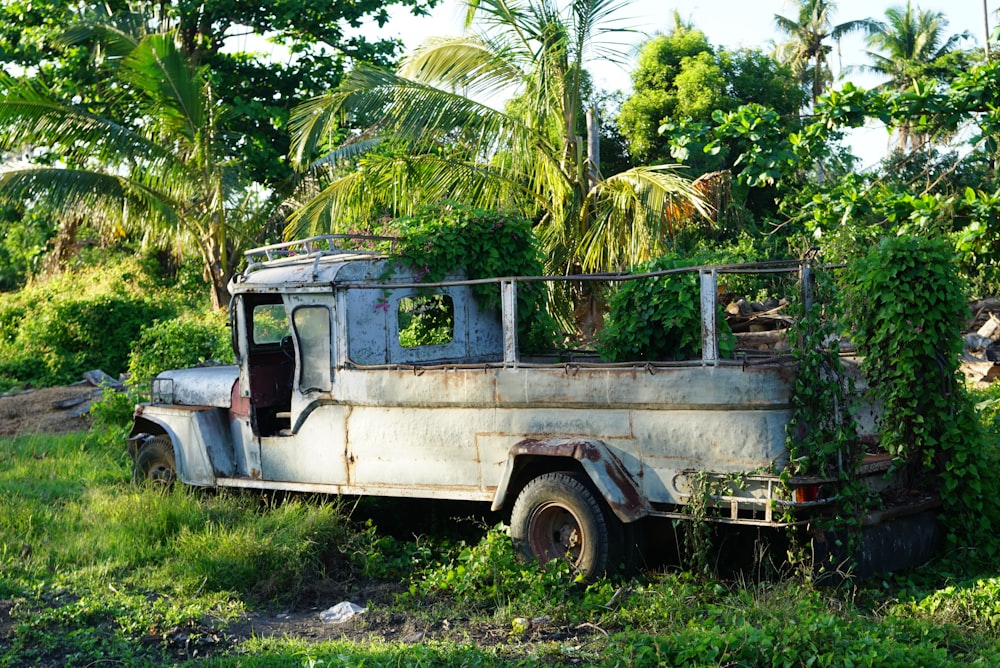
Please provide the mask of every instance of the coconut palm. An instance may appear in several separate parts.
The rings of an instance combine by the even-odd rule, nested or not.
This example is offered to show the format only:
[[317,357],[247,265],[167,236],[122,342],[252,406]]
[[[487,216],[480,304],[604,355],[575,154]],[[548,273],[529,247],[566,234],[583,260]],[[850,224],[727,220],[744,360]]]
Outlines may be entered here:
[[[617,270],[660,254],[671,225],[707,212],[691,183],[667,166],[641,167],[602,179],[594,154],[587,155],[582,111],[589,82],[584,66],[588,56],[619,57],[603,40],[623,30],[615,24],[615,14],[629,3],[622,0],[576,0],[567,11],[555,0],[466,0],[468,30],[463,37],[430,39],[407,58],[396,73],[359,66],[339,90],[297,107],[292,117],[293,157],[302,166],[328,141],[343,116],[370,128],[336,147],[315,165],[339,169],[332,180],[292,216],[288,234],[314,233],[361,225],[380,215],[406,215],[422,204],[449,198],[482,207],[513,209],[532,219],[547,251],[550,271]],[[480,100],[506,91],[514,94],[502,112]]]
[[251,219],[258,219],[265,198],[241,186],[231,168],[222,130],[228,113],[215,99],[205,70],[193,68],[182,53],[173,34],[150,34],[137,39],[117,67],[117,87],[127,92],[139,120],[128,124],[95,114],[82,107],[61,100],[35,82],[7,78],[0,82],[0,148],[14,152],[43,146],[49,160],[9,162],[0,167],[0,195],[4,200],[28,203],[45,199],[64,220],[89,223],[109,236],[132,233],[147,242],[178,247],[195,246],[202,259],[214,308],[228,303],[226,285],[237,260],[232,251],[238,230]]
[[[968,32],[946,36],[948,21],[943,13],[921,10],[908,1],[905,6],[892,6],[885,11],[886,22],[877,22],[876,29],[867,36],[867,45],[875,51],[867,51],[874,64],[867,69],[887,77],[882,87],[901,92],[914,89],[922,80],[933,79],[951,70],[947,65],[941,66],[942,59],[955,51],[961,40],[971,38]],[[898,129],[897,144],[898,150],[905,150],[907,145],[917,149],[924,144],[927,136],[912,132],[909,124],[904,123]]]
[[885,11],[886,22],[876,22],[876,29],[866,37],[868,47],[875,50],[866,52],[874,63],[869,69],[889,78],[882,86],[900,91],[911,88],[920,78],[936,76],[935,64],[942,58],[955,50],[963,39],[972,38],[968,32],[946,36],[948,21],[942,12],[921,10],[908,1],[905,6],[892,6]]
[[830,17],[836,9],[836,4],[830,0],[797,0],[797,13],[795,19],[775,14],[775,24],[778,30],[789,37],[789,41],[776,46],[775,56],[779,61],[790,66],[810,93],[813,107],[833,79],[828,60],[832,47],[826,40],[832,40],[838,44],[843,37],[853,32],[874,30],[875,22],[870,19],[853,20],[834,25]]

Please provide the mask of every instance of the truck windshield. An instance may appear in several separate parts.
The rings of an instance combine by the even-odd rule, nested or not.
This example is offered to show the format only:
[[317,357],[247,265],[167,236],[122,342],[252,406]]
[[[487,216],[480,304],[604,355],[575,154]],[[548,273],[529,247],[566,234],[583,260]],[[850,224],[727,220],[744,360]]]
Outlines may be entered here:
[[256,346],[279,343],[284,337],[291,335],[287,316],[284,305],[279,303],[258,305],[253,308],[252,319],[252,343]]

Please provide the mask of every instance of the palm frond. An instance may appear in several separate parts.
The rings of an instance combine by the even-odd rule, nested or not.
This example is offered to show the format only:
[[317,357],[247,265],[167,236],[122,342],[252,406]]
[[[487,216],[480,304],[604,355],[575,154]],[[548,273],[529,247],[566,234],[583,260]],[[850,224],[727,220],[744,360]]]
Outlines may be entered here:
[[372,137],[366,135],[346,142],[310,164],[309,171],[317,171],[325,168],[332,169],[353,163],[363,156],[382,145],[386,138],[378,136]]
[[60,43],[69,46],[79,45],[97,41],[105,52],[113,58],[118,59],[125,57],[136,47],[148,32],[149,16],[141,12],[128,11],[118,12],[111,12],[108,7],[95,6],[93,15],[67,27],[59,38]]
[[339,126],[341,118],[345,115],[344,105],[350,96],[350,91],[340,91],[309,99],[295,107],[290,114],[289,129],[291,136],[290,158],[293,165],[300,167],[309,164],[311,157],[327,145]]
[[174,36],[169,34],[156,34],[145,37],[139,44],[123,61],[121,71],[123,78],[136,85],[157,109],[156,120],[165,135],[179,135],[185,138],[189,144],[193,144],[198,134],[206,129],[208,119],[204,116],[209,107],[203,98],[206,82],[189,64],[175,42]]
[[639,31],[624,25],[630,20],[619,17],[622,11],[632,6],[630,0],[575,0],[572,7],[576,38],[576,50],[580,55],[581,64],[588,55],[588,49],[593,57],[619,64],[625,64],[626,60],[625,55],[628,51],[621,42],[609,40],[608,36],[633,35]]
[[552,151],[542,136],[519,120],[467,97],[404,78],[377,68],[359,67],[353,71],[341,89],[336,93],[321,99],[315,99],[295,109],[289,125],[293,133],[293,154],[298,162],[313,153],[323,138],[328,137],[335,119],[346,113],[371,120],[371,124],[377,132],[414,146],[419,153],[447,145],[460,148],[465,154],[486,160],[501,151],[524,157],[523,165],[530,159],[544,161]]
[[0,98],[0,148],[17,151],[20,147],[41,145],[61,148],[65,155],[105,162],[127,163],[130,156],[144,156],[150,159],[161,159],[167,156],[162,147],[134,129],[109,119],[96,115],[76,106],[63,103],[38,83],[26,80],[8,81],[4,83],[6,91]]
[[547,203],[538,201],[534,194],[519,181],[506,178],[501,170],[436,154],[376,155],[367,158],[362,167],[332,182],[289,216],[286,236],[298,236],[341,231],[368,225],[371,221],[385,216],[394,217],[409,215],[422,205],[448,199],[463,201],[473,206],[493,208],[516,208],[526,214]]
[[634,168],[608,178],[592,190],[582,208],[581,231],[577,253],[582,259],[583,269],[587,271],[619,271],[661,255],[667,240],[686,224],[710,215],[710,209],[692,183],[676,173],[676,166],[659,166]]
[[505,89],[515,88],[520,82],[524,74],[505,53],[481,37],[472,35],[460,37],[434,38],[426,41],[405,58],[398,71],[401,76],[423,83],[458,91],[464,91],[471,95],[494,94]]
[[127,177],[87,170],[45,167],[41,168],[7,169],[0,171],[0,199],[8,203],[41,200],[47,201],[59,216],[81,216],[99,228],[114,226],[150,231],[157,230],[169,237],[167,230],[175,230],[179,222],[175,214],[174,203],[163,199],[161,193]]

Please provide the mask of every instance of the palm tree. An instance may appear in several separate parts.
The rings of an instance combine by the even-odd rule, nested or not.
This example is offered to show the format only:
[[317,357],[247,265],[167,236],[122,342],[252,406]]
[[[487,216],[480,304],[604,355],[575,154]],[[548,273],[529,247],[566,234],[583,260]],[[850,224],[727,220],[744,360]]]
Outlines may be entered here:
[[200,254],[211,289],[211,304],[217,308],[228,303],[227,283],[238,259],[233,251],[247,222],[259,219],[266,197],[242,186],[228,164],[230,159],[222,129],[228,113],[215,99],[206,70],[193,68],[178,47],[176,34],[151,34],[140,37],[126,49],[117,71],[118,89],[127,91],[139,121],[126,124],[61,100],[37,83],[9,78],[0,81],[0,149],[24,152],[27,147],[44,147],[50,152],[48,160],[0,166],[0,199],[24,203],[45,200],[65,221],[89,223],[110,236],[130,231],[146,242],[183,247],[192,243]]
[[[944,37],[948,22],[943,13],[921,10],[908,1],[905,6],[894,6],[886,9],[886,22],[877,22],[875,29],[866,39],[868,47],[876,51],[867,51],[874,64],[867,68],[889,78],[881,86],[901,92],[914,89],[922,80],[937,78],[953,68],[940,66],[941,60],[956,49],[960,41],[972,37],[968,32]],[[915,150],[924,144],[926,136],[912,133],[908,123],[899,127],[898,148],[904,151],[908,143]]]
[[[554,0],[467,0],[467,35],[429,40],[406,59],[397,73],[366,67],[356,68],[339,90],[301,105],[292,113],[293,157],[301,166],[334,134],[342,117],[365,122],[369,130],[352,136],[314,165],[340,168],[331,182],[293,214],[287,234],[315,233],[364,224],[383,214],[404,216],[422,204],[450,198],[481,207],[514,209],[533,220],[547,253],[550,271],[618,270],[662,253],[670,226],[708,212],[691,183],[666,166],[639,167],[602,179],[595,156],[588,157],[584,136],[597,130],[585,128],[581,118],[589,81],[584,66],[588,56],[619,57],[601,43],[601,38],[623,31],[614,26],[614,14],[628,3],[622,0],[576,0],[567,12]],[[477,100],[503,91],[515,91],[503,112]]]
[[827,43],[828,38],[838,44],[843,37],[853,32],[870,31],[875,27],[875,22],[870,19],[860,19],[832,25],[831,16],[836,8],[835,2],[828,0],[798,0],[797,15],[795,19],[779,15],[774,16],[776,28],[789,37],[789,41],[776,46],[775,56],[779,61],[790,66],[810,93],[813,109],[819,98],[834,79],[827,59],[833,48]]
[[866,41],[869,48],[877,50],[867,52],[874,63],[869,69],[890,78],[882,86],[900,91],[908,90],[920,79],[941,74],[935,66],[940,59],[955,51],[961,40],[971,38],[969,32],[944,37],[949,22],[942,12],[926,11],[914,6],[909,0],[905,6],[894,6],[886,9],[886,22],[876,22],[875,30],[868,35]]

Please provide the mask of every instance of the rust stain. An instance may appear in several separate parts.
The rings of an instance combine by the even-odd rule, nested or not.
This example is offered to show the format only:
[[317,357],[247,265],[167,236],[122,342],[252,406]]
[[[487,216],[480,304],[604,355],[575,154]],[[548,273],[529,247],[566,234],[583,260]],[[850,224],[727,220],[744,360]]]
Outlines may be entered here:
[[527,438],[517,443],[511,450],[514,456],[527,455],[531,454],[536,455],[571,458],[577,461],[586,461],[601,464],[612,486],[620,492],[624,500],[605,499],[616,515],[633,519],[637,519],[645,514],[644,510],[647,506],[644,498],[633,482],[628,472],[617,458],[612,455],[605,456],[605,450],[595,441],[583,439],[562,439],[549,441],[542,438]]

